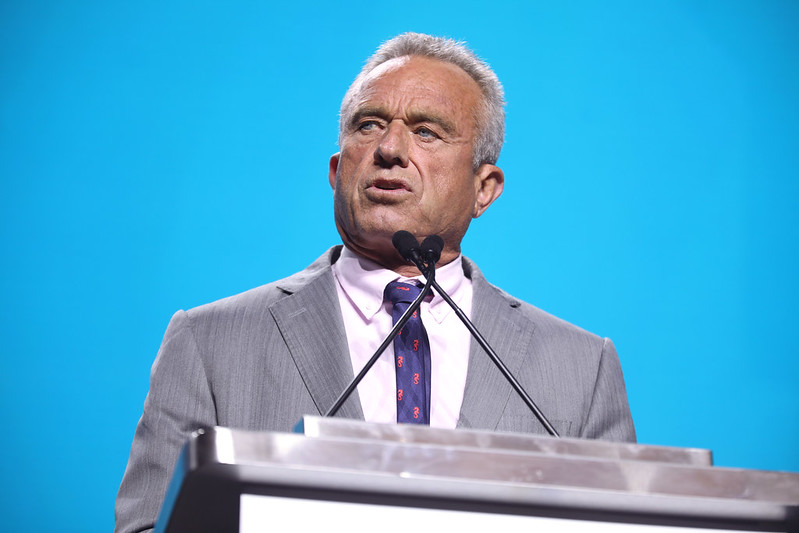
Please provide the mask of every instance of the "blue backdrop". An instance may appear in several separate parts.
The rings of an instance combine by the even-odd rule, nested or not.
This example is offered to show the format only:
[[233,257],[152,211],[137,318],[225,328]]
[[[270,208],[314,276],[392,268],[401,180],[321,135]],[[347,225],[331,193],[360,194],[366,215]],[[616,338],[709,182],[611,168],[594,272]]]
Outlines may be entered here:
[[465,39],[498,73],[507,91],[507,141],[500,163],[508,177],[504,196],[473,226],[464,248],[493,282],[523,299],[615,341],[624,367],[631,405],[641,443],[712,448],[719,466],[799,471],[799,369],[797,260],[799,249],[799,4],[792,1],[555,2],[407,2],[394,7],[364,3],[153,2],[58,1],[0,2],[0,265],[3,437],[0,441],[0,515],[5,529],[19,531],[109,531],[113,524],[113,503],[148,386],[149,369],[171,313],[269,282],[302,268],[339,240],[332,223],[332,195],[327,183],[327,160],[335,150],[338,103],[364,60],[381,41],[408,29]]

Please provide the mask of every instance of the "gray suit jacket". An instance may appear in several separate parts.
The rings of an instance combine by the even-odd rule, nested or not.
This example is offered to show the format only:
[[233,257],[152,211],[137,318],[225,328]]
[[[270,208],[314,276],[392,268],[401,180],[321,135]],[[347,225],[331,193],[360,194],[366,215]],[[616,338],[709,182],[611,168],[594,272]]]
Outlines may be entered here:
[[[354,375],[331,266],[339,256],[341,246],[332,248],[308,268],[288,278],[173,316],[151,372],[151,385],[137,429],[116,505],[116,531],[143,531],[152,528],[180,449],[193,429],[215,425],[253,430],[290,431],[302,415],[325,413]],[[464,259],[464,271],[474,284],[472,320],[562,436],[634,441],[635,436],[619,361],[612,343],[578,328],[514,298],[486,282],[473,262]],[[477,344],[473,341],[458,427],[501,431],[545,433],[544,429]],[[341,408],[337,416],[364,419],[357,392]]]

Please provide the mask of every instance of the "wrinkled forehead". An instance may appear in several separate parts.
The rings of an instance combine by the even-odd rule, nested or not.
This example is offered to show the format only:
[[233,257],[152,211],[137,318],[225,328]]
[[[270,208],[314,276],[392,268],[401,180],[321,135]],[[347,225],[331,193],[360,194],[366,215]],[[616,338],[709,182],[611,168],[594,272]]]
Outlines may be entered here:
[[454,64],[436,59],[418,56],[402,56],[382,63],[356,82],[352,87],[348,112],[350,116],[362,105],[369,105],[371,99],[379,94],[379,99],[387,97],[392,98],[402,96],[405,103],[416,102],[436,102],[434,105],[444,108],[458,108],[475,117],[482,95],[479,85],[469,74]]

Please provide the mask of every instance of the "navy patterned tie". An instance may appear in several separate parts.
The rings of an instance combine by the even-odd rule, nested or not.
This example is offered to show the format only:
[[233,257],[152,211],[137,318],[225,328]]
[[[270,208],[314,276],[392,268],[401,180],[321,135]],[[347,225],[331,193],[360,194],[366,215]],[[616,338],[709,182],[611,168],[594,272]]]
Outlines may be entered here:
[[[430,347],[428,338],[418,309],[400,331],[394,341],[397,394],[397,423],[429,424],[430,406]],[[394,325],[422,290],[418,286],[400,282],[391,282],[386,286],[385,297],[393,304],[392,315]]]

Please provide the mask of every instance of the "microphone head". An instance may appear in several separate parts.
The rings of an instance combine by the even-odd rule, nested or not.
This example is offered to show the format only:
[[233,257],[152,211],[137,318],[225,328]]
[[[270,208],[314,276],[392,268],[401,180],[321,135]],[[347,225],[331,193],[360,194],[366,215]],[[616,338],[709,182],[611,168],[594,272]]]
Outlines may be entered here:
[[418,253],[419,248],[419,244],[417,240],[410,232],[403,230],[399,230],[393,234],[392,241],[394,246],[403,258],[407,261],[412,262],[414,253]]
[[441,253],[444,247],[444,241],[439,235],[432,235],[422,240],[421,249],[423,255],[428,262],[436,263],[440,259]]

